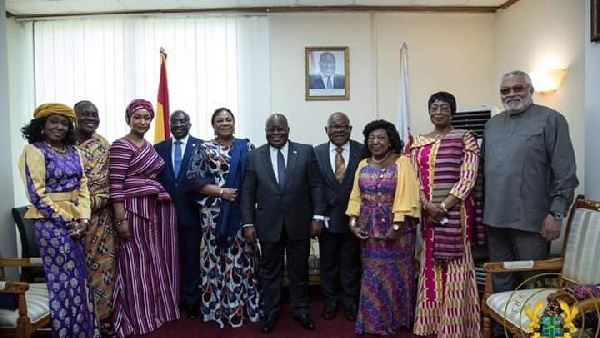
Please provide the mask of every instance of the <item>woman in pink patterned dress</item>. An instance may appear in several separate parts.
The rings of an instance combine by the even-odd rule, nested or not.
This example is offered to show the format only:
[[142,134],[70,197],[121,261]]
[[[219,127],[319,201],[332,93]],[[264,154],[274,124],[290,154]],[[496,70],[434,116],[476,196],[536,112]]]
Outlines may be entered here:
[[115,225],[120,241],[116,255],[115,278],[115,299],[113,319],[115,330],[119,337],[147,334],[161,327],[164,323],[178,319],[181,315],[177,306],[179,278],[177,248],[176,215],[171,199],[164,188],[157,180],[158,173],[163,170],[165,163],[150,144],[143,138],[154,116],[152,105],[147,100],[137,99],[131,102],[126,110],[126,121],[131,129],[127,135],[115,141],[109,151],[110,156],[109,167],[110,193],[115,214]]
[[420,184],[420,199],[423,207],[422,224],[423,248],[421,254],[421,272],[419,277],[414,333],[418,335],[428,335],[437,334],[438,338],[453,338],[480,337],[480,305],[475,279],[474,263],[471,254],[471,247],[474,243],[483,244],[484,234],[481,219],[482,212],[480,199],[476,198],[475,189],[479,163],[479,148],[476,140],[471,132],[451,128],[451,119],[456,110],[456,101],[452,94],[445,92],[439,92],[432,95],[429,100],[429,117],[435,128],[431,133],[418,136],[411,148],[411,155],[416,166]]

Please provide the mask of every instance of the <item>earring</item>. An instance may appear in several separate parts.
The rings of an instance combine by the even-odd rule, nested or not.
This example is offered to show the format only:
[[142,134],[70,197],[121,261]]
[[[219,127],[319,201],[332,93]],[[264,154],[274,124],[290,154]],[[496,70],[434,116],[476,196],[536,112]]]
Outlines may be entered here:
[[43,128],[41,131],[41,135],[44,135],[45,134]]

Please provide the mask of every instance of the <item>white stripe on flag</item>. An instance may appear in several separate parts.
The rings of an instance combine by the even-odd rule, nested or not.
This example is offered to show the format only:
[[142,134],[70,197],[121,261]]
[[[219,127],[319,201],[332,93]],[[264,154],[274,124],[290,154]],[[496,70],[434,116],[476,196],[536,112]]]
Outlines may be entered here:
[[406,43],[403,43],[400,53],[400,80],[398,101],[396,126],[404,143],[409,146],[412,140],[410,128],[409,95],[407,60],[407,47]]

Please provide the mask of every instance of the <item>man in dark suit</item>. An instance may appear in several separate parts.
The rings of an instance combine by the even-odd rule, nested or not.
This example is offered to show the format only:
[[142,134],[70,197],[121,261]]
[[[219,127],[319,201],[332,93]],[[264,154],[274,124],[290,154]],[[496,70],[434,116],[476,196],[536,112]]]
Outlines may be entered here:
[[334,54],[330,52],[325,52],[320,55],[319,60],[320,74],[311,74],[309,77],[309,89],[345,89],[345,76],[340,74],[335,74],[335,69],[336,67]]
[[175,206],[178,220],[179,250],[181,269],[181,286],[172,286],[182,288],[181,304],[189,319],[198,317],[199,309],[200,291],[198,287],[201,277],[200,265],[201,227],[198,207],[184,188],[186,170],[195,146],[204,142],[189,135],[189,130],[191,126],[189,115],[183,111],[177,110],[170,115],[170,130],[173,137],[155,145],[156,152],[164,159],[166,164],[164,169],[158,177],[161,183],[169,193]]
[[[325,131],[330,141],[319,145],[314,149],[324,183],[326,209],[325,214],[326,218],[325,227],[319,237],[321,289],[326,298],[326,306],[322,316],[326,319],[332,319],[337,311],[337,301],[341,298],[345,308],[345,316],[350,322],[356,319],[360,282],[361,265],[360,260],[360,245],[357,239],[348,230],[349,218],[345,214],[353,184],[355,172],[363,154],[363,145],[350,139],[352,127],[346,114],[337,111],[329,117]],[[337,286],[339,280],[341,288]]]
[[249,153],[247,157],[246,170],[241,199],[242,221],[245,238],[251,243],[256,243],[257,237],[260,242],[261,254],[259,266],[259,276],[263,291],[263,321],[262,332],[267,333],[272,331],[280,312],[280,306],[284,249],[287,261],[287,271],[290,283],[290,295],[294,317],[304,328],[315,330],[315,324],[308,312],[308,266],[310,237],[318,235],[322,229],[324,216],[323,184],[312,146],[288,141],[289,129],[287,118],[281,114],[273,114],[268,119],[266,125],[266,135],[268,143]]

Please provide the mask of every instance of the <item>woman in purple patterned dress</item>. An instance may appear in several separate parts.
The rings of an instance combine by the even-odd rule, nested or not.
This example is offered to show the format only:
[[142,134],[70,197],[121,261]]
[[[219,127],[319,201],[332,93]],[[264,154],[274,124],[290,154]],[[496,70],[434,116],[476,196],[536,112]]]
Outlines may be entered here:
[[175,209],[167,192],[157,179],[158,173],[163,170],[165,163],[151,144],[144,139],[155,113],[150,102],[137,98],[129,104],[126,110],[126,121],[130,128],[130,133],[112,143],[109,152],[109,171],[110,193],[115,215],[115,228],[120,239],[116,254],[113,322],[116,333],[120,337],[146,334],[156,330],[166,323],[178,319],[180,314],[177,304],[179,297],[179,267]]
[[202,253],[202,278],[201,285],[202,313],[205,321],[213,321],[221,328],[227,326],[240,327],[246,319],[253,322],[259,321],[259,292],[255,276],[256,256],[253,246],[248,244],[241,234],[241,212],[239,206],[239,192],[242,186],[247,152],[255,148],[247,139],[234,138],[235,118],[228,108],[219,108],[212,114],[211,123],[215,132],[216,138],[198,145],[191,159],[187,177],[190,182],[189,188],[200,193],[198,202],[201,206],[201,224],[203,233],[204,249]]
[[91,291],[82,240],[90,219],[90,198],[80,154],[74,146],[75,140],[73,122],[76,116],[71,108],[63,104],[41,104],[34,112],[34,117],[29,124],[22,128],[22,132],[29,144],[25,146],[19,162],[19,166],[25,185],[28,198],[32,205],[24,217],[34,220],[36,239],[44,267],[49,294],[50,310],[52,321],[53,337],[88,337],[92,338],[100,337],[99,324],[95,314],[93,296]]
[[402,141],[393,124],[384,120],[375,120],[365,126],[364,132],[367,158],[360,162],[356,172],[354,184],[346,214],[350,217],[349,230],[361,240],[363,275],[362,274],[359,308],[355,326],[355,334],[395,335],[401,328],[411,328],[414,312],[415,270],[414,256],[416,227],[412,218],[420,218],[419,187],[413,165],[408,157],[402,155]]

